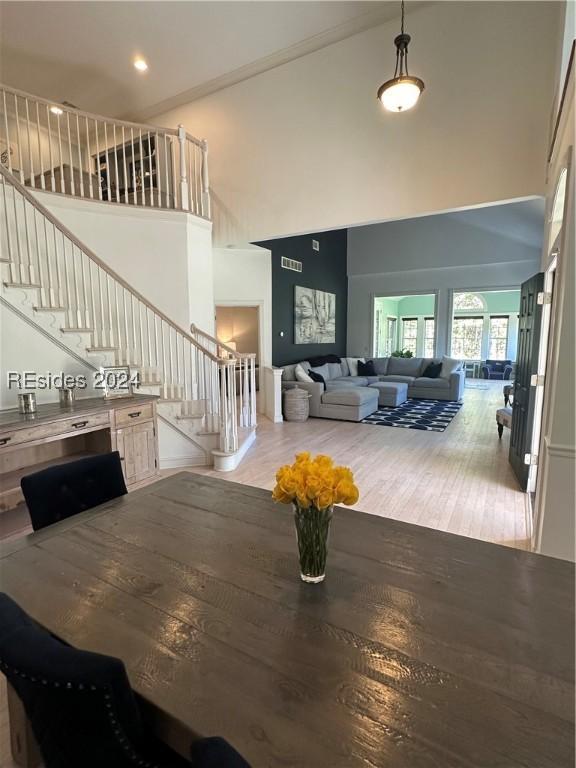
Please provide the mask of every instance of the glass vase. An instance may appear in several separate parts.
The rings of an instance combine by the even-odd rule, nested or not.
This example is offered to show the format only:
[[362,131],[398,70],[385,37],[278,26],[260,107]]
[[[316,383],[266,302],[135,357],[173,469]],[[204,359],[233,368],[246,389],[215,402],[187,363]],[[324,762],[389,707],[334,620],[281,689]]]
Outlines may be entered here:
[[301,578],[306,583],[321,583],[325,577],[329,529],[333,513],[333,506],[320,510],[314,507],[304,508],[295,505],[295,523],[299,555]]

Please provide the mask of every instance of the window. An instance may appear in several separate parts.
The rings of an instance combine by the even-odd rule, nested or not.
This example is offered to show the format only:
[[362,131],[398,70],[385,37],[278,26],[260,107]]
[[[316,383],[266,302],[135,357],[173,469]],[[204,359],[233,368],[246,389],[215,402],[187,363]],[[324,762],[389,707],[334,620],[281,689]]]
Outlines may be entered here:
[[452,357],[470,360],[480,360],[482,357],[482,347],[483,317],[455,317],[453,320],[452,333]]
[[479,310],[484,311],[486,308],[485,303],[482,297],[475,293],[463,292],[463,293],[454,293],[453,308],[455,311],[460,310],[474,310],[478,311]]
[[397,318],[393,317],[387,317],[387,331],[385,353],[386,356],[390,356],[392,352],[396,350],[397,328]]
[[489,359],[503,360],[507,359],[507,353],[508,331],[509,320],[508,316],[491,316],[489,328]]
[[424,357],[433,358],[435,351],[435,322],[434,318],[424,318]]
[[402,318],[402,349],[407,349],[411,351],[415,357],[417,353],[417,338],[418,322],[417,318]]

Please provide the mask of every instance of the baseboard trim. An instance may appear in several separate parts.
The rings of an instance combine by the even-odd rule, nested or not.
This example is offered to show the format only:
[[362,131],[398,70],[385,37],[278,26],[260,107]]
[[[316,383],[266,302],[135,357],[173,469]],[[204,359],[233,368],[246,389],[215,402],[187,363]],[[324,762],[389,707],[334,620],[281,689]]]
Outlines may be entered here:
[[160,469],[173,469],[184,468],[192,466],[209,466],[210,462],[206,457],[202,458],[198,456],[191,457],[165,457],[160,459]]
[[227,454],[217,450],[211,451],[214,458],[214,469],[218,471],[225,472],[232,471],[237,468],[248,450],[255,441],[256,437],[256,430],[254,427],[246,434],[237,451],[231,454]]

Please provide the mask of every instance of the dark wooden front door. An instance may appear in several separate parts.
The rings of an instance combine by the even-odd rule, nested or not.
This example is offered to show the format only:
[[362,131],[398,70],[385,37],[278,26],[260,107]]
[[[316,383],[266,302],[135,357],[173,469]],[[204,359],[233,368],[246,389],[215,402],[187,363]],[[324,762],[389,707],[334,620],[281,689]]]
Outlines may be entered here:
[[513,410],[509,455],[509,460],[523,490],[527,488],[530,466],[526,461],[526,455],[530,453],[533,428],[535,397],[535,387],[531,386],[531,377],[538,373],[538,361],[541,327],[542,305],[538,303],[538,294],[543,292],[544,274],[539,272],[521,285],[521,293],[516,368],[514,387]]

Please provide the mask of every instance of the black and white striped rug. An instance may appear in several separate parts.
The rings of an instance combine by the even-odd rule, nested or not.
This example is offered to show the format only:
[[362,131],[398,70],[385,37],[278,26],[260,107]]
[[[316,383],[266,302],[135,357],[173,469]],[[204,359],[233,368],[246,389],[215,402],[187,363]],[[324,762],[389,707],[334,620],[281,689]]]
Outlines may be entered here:
[[429,431],[443,432],[463,405],[461,402],[420,399],[408,399],[405,403],[393,408],[381,408],[365,419],[361,423],[370,425],[383,426]]

